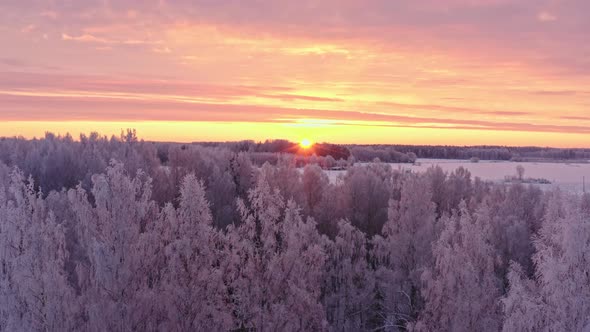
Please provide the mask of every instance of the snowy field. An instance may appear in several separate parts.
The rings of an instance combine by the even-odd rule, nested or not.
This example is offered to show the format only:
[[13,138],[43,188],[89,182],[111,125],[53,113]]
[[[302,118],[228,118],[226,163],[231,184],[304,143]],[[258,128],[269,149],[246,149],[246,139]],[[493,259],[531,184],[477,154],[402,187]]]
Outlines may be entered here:
[[[435,165],[439,165],[444,171],[451,172],[461,166],[467,169],[471,172],[473,178],[478,177],[483,180],[499,182],[503,182],[506,176],[516,176],[516,166],[521,165],[525,168],[525,178],[543,178],[549,180],[553,184],[547,185],[537,185],[545,189],[550,189],[558,185],[563,190],[571,192],[583,192],[583,177],[590,181],[590,163],[559,163],[527,162],[493,161],[480,161],[477,163],[473,163],[468,160],[426,159],[419,159],[415,165],[407,164],[391,164],[392,169],[408,170],[415,172],[422,172]],[[336,182],[339,175],[346,171],[327,171],[331,181]]]

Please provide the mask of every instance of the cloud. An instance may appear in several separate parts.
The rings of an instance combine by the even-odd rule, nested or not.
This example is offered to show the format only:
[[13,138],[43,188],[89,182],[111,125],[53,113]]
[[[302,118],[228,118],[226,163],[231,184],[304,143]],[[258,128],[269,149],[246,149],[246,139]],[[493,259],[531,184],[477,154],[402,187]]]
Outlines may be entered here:
[[322,109],[302,109],[253,105],[214,104],[171,100],[142,100],[122,98],[109,98],[86,96],[21,95],[13,93],[0,93],[0,119],[5,121],[26,119],[38,121],[72,121],[76,120],[95,121],[195,121],[249,123],[297,123],[302,120],[309,119],[329,120],[332,124],[352,126],[374,126],[459,129],[534,132],[546,132],[590,134],[590,127],[584,126],[481,120],[441,117],[422,117],[405,115]]
[[[400,1],[380,0],[308,1],[266,0],[247,2],[227,0],[108,1],[90,0],[86,1],[7,1],[0,3],[0,38],[3,42],[3,53],[0,62],[0,89],[3,94],[2,117],[57,119],[86,117],[103,121],[120,118],[139,119],[211,119],[218,121],[235,117],[237,121],[293,121],[303,118],[321,117],[334,122],[390,126],[496,128],[515,130],[582,131],[577,127],[568,127],[576,117],[583,117],[590,84],[590,46],[587,42],[589,2],[584,0],[547,1],[527,0],[447,0]],[[28,33],[22,33],[21,28],[35,25]],[[56,38],[40,39],[40,33]],[[572,115],[570,119],[559,117],[564,114]]]
[[172,51],[171,49],[167,47],[163,47],[159,48],[160,47],[154,47],[156,48],[152,48],[152,51],[156,53],[168,54],[173,52]]
[[0,58],[0,63],[8,66],[15,67],[24,67],[29,66],[23,60],[12,58]]
[[560,118],[562,119],[578,121],[590,121],[590,116],[561,116]]
[[259,94],[256,96],[273,99],[278,99],[284,101],[302,100],[316,102],[341,102],[345,100],[338,98],[330,98],[326,97],[308,96],[304,95],[286,94],[278,94],[274,95],[268,94]]
[[[0,58],[0,65],[3,65],[9,67],[13,70],[21,70],[25,69],[40,70],[57,71],[61,70],[61,67],[46,65],[35,63],[29,62],[25,60],[21,59],[7,57],[5,58]],[[4,76],[0,73],[3,79],[9,80],[9,76]]]
[[538,13],[537,18],[539,21],[544,22],[552,22],[557,20],[557,17],[548,12],[544,11]]
[[[230,99],[251,96],[264,96],[281,99],[283,98],[315,100],[327,100],[326,98],[289,94],[294,91],[291,87],[277,86],[234,85],[210,84],[179,80],[167,79],[142,78],[123,76],[82,75],[74,74],[39,73],[19,71],[0,72],[0,90],[6,90],[29,91],[41,94],[67,93],[79,95],[92,95],[110,97],[109,93],[115,93],[115,95],[128,95],[137,99],[148,99],[152,97],[177,97],[187,99],[200,97],[225,101]],[[0,63],[4,61],[13,65],[23,66],[27,64],[17,59],[0,59]]]
[[[570,120],[535,111],[492,107],[483,108],[468,106],[462,98],[442,98],[467,105],[406,103],[375,100],[355,101],[348,100],[356,95],[310,95],[289,86],[237,85],[202,83],[180,80],[107,76],[17,72],[0,72],[3,78],[0,82],[0,113],[4,120],[29,119],[66,121],[70,119],[80,119],[102,121],[132,120],[183,121],[228,121],[232,119],[237,122],[295,122],[299,119],[327,119],[336,123],[352,122],[351,125],[398,126],[484,129],[490,130],[538,131],[587,133],[584,129],[559,121]],[[531,90],[523,93],[544,93],[552,90]],[[568,89],[566,94],[555,94],[559,97],[572,98]]]
[[33,31],[37,28],[37,26],[33,24],[30,24],[26,26],[21,29],[21,32],[25,33],[29,33]]
[[62,40],[68,41],[87,42],[101,43],[105,44],[109,43],[113,43],[114,41],[101,38],[88,34],[84,34],[79,36],[71,36],[65,33],[62,33]]
[[399,110],[404,110],[408,109],[415,110],[431,110],[438,111],[444,113],[452,113],[475,114],[510,117],[511,116],[515,116],[532,115],[532,112],[519,111],[497,110],[490,110],[474,108],[451,106],[438,105],[418,104],[406,104],[390,102],[379,102],[379,104],[391,107],[391,108]]
[[160,44],[163,42],[159,40],[146,40],[128,39],[124,39],[120,40],[94,36],[94,35],[86,33],[77,36],[73,36],[66,33],[62,33],[61,38],[65,41],[77,42],[88,43],[107,44],[112,45],[155,45]]
[[590,92],[590,90],[587,92],[575,90],[540,90],[536,91],[531,91],[531,93],[536,95],[551,96],[574,96],[579,94],[588,93]]

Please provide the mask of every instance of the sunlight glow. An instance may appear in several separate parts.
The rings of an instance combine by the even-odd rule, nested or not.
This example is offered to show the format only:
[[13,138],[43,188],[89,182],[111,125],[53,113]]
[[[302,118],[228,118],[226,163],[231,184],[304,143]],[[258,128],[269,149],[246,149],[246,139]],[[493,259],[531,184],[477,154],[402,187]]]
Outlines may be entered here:
[[301,148],[306,149],[310,148],[313,144],[309,139],[305,138],[306,139],[302,139],[300,143]]

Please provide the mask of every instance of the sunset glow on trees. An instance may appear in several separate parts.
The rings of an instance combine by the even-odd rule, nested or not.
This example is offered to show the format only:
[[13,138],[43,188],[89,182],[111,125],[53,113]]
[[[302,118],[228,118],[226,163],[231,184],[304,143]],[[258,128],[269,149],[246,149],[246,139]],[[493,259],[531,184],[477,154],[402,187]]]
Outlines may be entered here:
[[590,0],[243,0],[68,0],[0,0],[0,332],[139,331],[438,332],[590,331],[590,195],[585,181],[590,177]]

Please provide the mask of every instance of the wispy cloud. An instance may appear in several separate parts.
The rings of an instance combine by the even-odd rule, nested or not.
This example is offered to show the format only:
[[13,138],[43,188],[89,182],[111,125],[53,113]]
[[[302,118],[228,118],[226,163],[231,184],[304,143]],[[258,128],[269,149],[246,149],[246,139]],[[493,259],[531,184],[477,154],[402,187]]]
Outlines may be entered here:
[[115,39],[111,39],[100,37],[95,36],[87,33],[76,36],[73,36],[66,33],[62,33],[61,38],[65,41],[80,42],[85,43],[89,43],[108,44],[113,45],[117,44],[122,45],[153,45],[162,44],[162,41],[156,40],[148,40],[126,39],[119,40]]
[[79,36],[71,36],[63,32],[62,36],[62,40],[68,41],[87,42],[102,43],[104,44],[109,43],[113,43],[113,41],[102,38],[96,37],[92,35],[88,34],[84,34]]
[[[76,120],[115,121],[181,121],[262,122],[294,123],[307,119],[319,119],[330,120],[332,124],[352,126],[388,126],[395,127],[463,129],[571,133],[590,133],[590,127],[577,125],[533,124],[522,122],[512,122],[442,117],[424,117],[403,115],[392,113],[376,113],[345,110],[311,109],[276,107],[253,105],[215,104],[173,99],[138,99],[127,96],[105,95],[94,96],[58,93],[41,95],[33,93],[14,93],[0,92],[0,119],[5,120],[66,121]],[[579,117],[570,117],[569,119],[579,119]]]
[[542,22],[549,22],[556,21],[557,19],[557,17],[550,13],[545,11],[541,11],[537,16],[538,20]]

